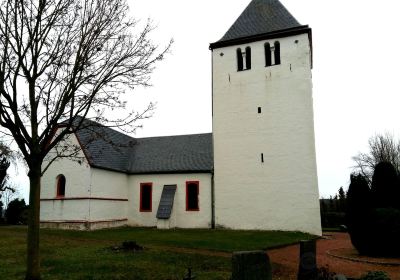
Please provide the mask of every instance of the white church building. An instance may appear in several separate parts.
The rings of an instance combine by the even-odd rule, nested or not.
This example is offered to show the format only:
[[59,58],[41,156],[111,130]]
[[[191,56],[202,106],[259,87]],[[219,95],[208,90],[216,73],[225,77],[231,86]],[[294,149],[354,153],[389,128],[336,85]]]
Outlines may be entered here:
[[[62,159],[53,163],[42,178],[40,219],[43,227],[51,227],[89,230],[123,225],[166,228],[219,228],[300,231],[320,235],[321,231],[314,134],[312,87],[312,44],[311,29],[306,25],[301,25],[278,0],[253,0],[221,39],[209,45],[212,55],[212,115],[213,133],[204,134],[141,138],[134,138],[94,123],[91,129],[82,129],[67,140],[81,147],[80,154],[82,162]],[[99,131],[105,136],[89,141]]]

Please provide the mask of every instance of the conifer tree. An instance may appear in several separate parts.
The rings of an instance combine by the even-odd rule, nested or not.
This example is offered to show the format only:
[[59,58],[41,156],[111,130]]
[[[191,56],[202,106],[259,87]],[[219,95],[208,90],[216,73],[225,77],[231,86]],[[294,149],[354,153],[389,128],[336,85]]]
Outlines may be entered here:
[[349,187],[347,199],[347,203],[346,220],[348,228],[352,243],[357,250],[362,254],[367,253],[369,249],[365,247],[368,242],[368,238],[366,234],[369,214],[371,210],[371,200],[370,189],[367,181],[364,176],[360,174],[356,175],[352,174],[351,177],[351,182]]
[[400,184],[397,172],[394,166],[389,162],[381,162],[376,165],[374,173],[372,179],[371,187],[371,191],[373,198],[373,204],[375,208],[395,208],[400,209],[400,198],[399,194],[400,188]]

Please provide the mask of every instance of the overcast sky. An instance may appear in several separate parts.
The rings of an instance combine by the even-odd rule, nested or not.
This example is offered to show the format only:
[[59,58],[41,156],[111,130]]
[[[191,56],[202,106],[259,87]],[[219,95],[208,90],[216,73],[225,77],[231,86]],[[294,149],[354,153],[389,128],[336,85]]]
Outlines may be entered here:
[[[326,197],[336,192],[341,185],[347,188],[352,165],[351,157],[361,151],[366,151],[368,138],[376,133],[389,132],[399,135],[400,127],[399,92],[400,68],[400,22],[398,1],[388,0],[375,1],[369,0],[338,0],[332,1],[310,0],[280,0],[301,24],[307,24],[312,28],[314,57],[313,80],[314,114],[318,176],[320,195]],[[211,52],[208,47],[210,43],[220,39],[251,0],[204,0],[200,1],[176,0],[130,0],[132,15],[140,19],[152,18],[157,27],[153,35],[155,41],[162,47],[171,37],[175,41],[171,53],[158,66],[152,77],[153,87],[145,89],[136,88],[131,97],[138,110],[148,101],[157,102],[157,109],[153,117],[143,123],[144,128],[137,132],[136,137],[185,134],[211,132],[212,125],[211,114]],[[27,186],[21,191],[27,199]]]
[[[313,78],[314,116],[319,187],[321,196],[328,196],[335,193],[341,185],[347,188],[352,165],[351,157],[361,151],[367,151],[368,138],[376,133],[391,132],[395,134],[400,130],[399,90],[400,72],[400,31],[399,3],[392,0],[373,1],[369,0],[338,0],[332,1],[310,0],[280,0],[301,24],[307,24],[312,28],[314,57]],[[251,0],[213,0],[193,1],[171,0],[167,1],[153,0],[132,0],[132,13],[142,18],[151,17],[158,26],[159,43],[166,42],[170,36],[175,40],[171,55],[161,63],[153,76],[154,87],[142,92],[158,103],[158,108],[153,118],[144,123],[144,128],[136,134],[140,136],[167,135],[206,132],[211,131],[211,53],[208,48],[210,42],[219,40]]]

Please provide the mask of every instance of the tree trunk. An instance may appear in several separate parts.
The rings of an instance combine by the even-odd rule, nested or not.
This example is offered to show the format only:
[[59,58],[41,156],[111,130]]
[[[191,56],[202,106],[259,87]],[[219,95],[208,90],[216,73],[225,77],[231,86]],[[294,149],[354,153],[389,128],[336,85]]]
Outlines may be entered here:
[[41,173],[41,163],[37,162],[35,166],[31,166],[28,174],[30,181],[29,210],[28,228],[27,243],[27,270],[25,280],[36,280],[40,279],[40,266],[39,243],[40,215],[40,195]]

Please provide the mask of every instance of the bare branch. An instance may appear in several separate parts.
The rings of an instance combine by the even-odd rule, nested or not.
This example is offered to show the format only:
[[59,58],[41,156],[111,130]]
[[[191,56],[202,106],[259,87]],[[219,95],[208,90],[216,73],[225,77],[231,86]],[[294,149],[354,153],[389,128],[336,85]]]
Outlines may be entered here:
[[[138,125],[137,121],[150,117],[154,107],[151,103],[142,113],[126,109],[126,97],[137,86],[149,86],[151,75],[157,62],[162,60],[171,47],[172,40],[161,49],[149,39],[153,28],[150,20],[143,25],[128,16],[128,6],[126,0],[0,0],[0,133],[12,136],[28,167],[28,174],[30,181],[27,266],[26,279],[39,279],[39,230],[40,178],[50,165],[58,159],[67,157],[79,160],[78,150],[65,144],[66,137],[80,130],[85,119],[93,119],[105,125],[114,126],[126,132],[133,132]],[[114,119],[109,113],[110,109],[116,112]],[[62,122],[63,129],[57,130]],[[41,167],[46,157],[46,165]]]
[[[129,111],[125,114],[118,114],[113,120],[108,113],[109,108],[119,112],[125,110],[126,103],[122,97],[137,86],[149,86],[151,74],[157,62],[162,60],[172,44],[172,40],[161,50],[148,38],[154,29],[149,19],[142,27],[138,21],[128,17],[128,6],[125,0],[50,0],[46,1],[36,0],[23,1],[1,0],[0,15],[0,123],[14,138],[25,158],[29,159],[32,154],[37,158],[43,159],[54,145],[49,145],[50,141],[58,142],[78,128],[72,125],[77,116],[92,118],[104,124],[119,128],[125,132],[133,132],[138,125],[134,122],[150,117],[149,112],[154,108],[152,104],[142,112]],[[59,123],[68,120],[64,133],[53,139],[53,133]]]
[[372,176],[376,165],[380,162],[391,162],[400,175],[400,141],[396,141],[393,135],[387,132],[384,134],[377,134],[369,139],[369,153],[360,153],[352,158],[355,162],[354,171],[361,174],[371,183]]

